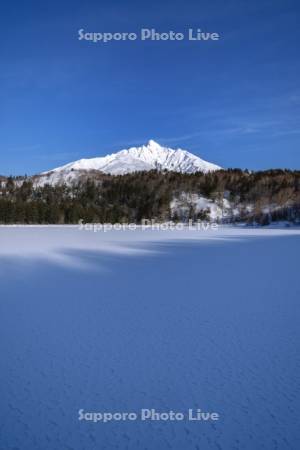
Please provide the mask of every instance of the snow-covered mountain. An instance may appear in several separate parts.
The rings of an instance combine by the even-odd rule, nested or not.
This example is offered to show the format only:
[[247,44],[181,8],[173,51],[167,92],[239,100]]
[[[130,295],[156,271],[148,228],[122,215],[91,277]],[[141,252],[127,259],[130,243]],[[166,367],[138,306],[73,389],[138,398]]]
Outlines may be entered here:
[[154,169],[161,170],[165,170],[188,173],[194,173],[200,171],[205,173],[220,169],[220,167],[204,160],[185,150],[164,147],[151,139],[147,144],[139,147],[133,147],[102,157],[87,159],[82,159],[40,174],[38,184],[46,184],[44,183],[54,184],[63,182],[70,182],[76,179],[87,171],[97,171],[108,174],[117,175],[121,175],[138,171],[146,171]]

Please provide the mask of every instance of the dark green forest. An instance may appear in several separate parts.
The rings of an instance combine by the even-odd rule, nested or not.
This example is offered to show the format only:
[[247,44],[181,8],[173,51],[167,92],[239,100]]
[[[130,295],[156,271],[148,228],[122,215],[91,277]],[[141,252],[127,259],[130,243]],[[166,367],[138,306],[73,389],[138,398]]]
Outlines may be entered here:
[[300,222],[300,171],[276,170],[253,172],[231,169],[207,173],[184,174],[172,172],[160,172],[156,171],[140,172],[119,176],[112,176],[103,174],[93,175],[71,185],[66,184],[53,186],[47,185],[40,187],[36,185],[37,179],[28,177],[1,177],[0,182],[0,224],[76,224],[81,218],[84,222],[111,223],[140,223],[143,219],[183,221],[188,219],[199,220],[209,220],[209,210],[195,212],[192,206],[184,216],[170,209],[171,200],[180,196],[182,192],[196,194],[212,200],[220,206],[225,197],[236,214],[228,214],[218,220],[226,222],[244,221],[250,223],[256,222],[263,225],[280,220]]

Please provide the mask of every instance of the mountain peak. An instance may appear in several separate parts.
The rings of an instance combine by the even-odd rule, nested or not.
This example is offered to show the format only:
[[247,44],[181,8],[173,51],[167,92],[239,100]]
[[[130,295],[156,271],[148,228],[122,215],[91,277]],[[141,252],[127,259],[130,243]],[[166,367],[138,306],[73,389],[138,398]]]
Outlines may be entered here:
[[161,147],[161,145],[152,139],[150,139],[147,144],[147,147],[153,147],[151,148],[156,147]]
[[119,151],[119,152],[100,157],[88,159],[82,159],[65,165],[41,174],[44,179],[43,182],[53,184],[64,182],[69,179],[76,180],[81,172],[96,171],[113,175],[121,175],[134,172],[154,170],[165,170],[186,173],[190,173],[201,172],[205,173],[220,169],[220,167],[204,160],[186,150],[169,148],[163,146],[151,139],[147,144],[139,147],[133,147]]

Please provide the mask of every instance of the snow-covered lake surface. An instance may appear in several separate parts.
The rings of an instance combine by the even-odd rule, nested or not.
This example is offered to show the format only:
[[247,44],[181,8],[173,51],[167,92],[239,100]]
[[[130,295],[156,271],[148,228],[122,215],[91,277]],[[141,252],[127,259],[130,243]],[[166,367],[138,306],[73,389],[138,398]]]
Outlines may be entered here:
[[[159,231],[147,230],[99,232],[80,231],[75,227],[0,227],[0,350],[1,354],[0,415],[0,450],[81,450],[119,449],[232,450],[296,450],[300,448],[299,407],[299,371],[300,231],[295,229],[254,229],[226,228],[213,231]],[[78,410],[139,412],[143,408],[154,408],[158,411],[178,411],[186,413],[189,408],[219,413],[220,418],[217,422],[161,421],[94,423],[78,420]]]

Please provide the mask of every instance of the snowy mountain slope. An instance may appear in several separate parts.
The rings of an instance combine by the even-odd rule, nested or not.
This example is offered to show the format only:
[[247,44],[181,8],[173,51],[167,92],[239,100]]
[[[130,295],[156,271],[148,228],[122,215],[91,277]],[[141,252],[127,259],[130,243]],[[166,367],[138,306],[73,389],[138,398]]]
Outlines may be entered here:
[[87,159],[82,159],[40,174],[39,184],[49,183],[54,184],[64,181],[71,181],[77,178],[78,172],[88,171],[92,170],[114,175],[121,175],[137,171],[146,171],[154,169],[174,171],[188,173],[193,173],[200,171],[205,173],[220,169],[220,167],[202,159],[185,150],[179,149],[174,150],[170,148],[164,147],[151,139],[147,144],[140,147],[134,147],[127,149],[102,157]]
[[207,211],[207,215],[211,221],[219,220],[226,219],[224,218],[238,215],[238,210],[233,208],[230,202],[225,198],[218,202],[214,202],[214,201],[210,199],[194,193],[182,192],[179,196],[175,196],[171,202],[170,205],[171,216],[174,217],[176,215],[178,220],[186,221],[190,218],[191,214],[191,210],[197,216],[200,212]]

